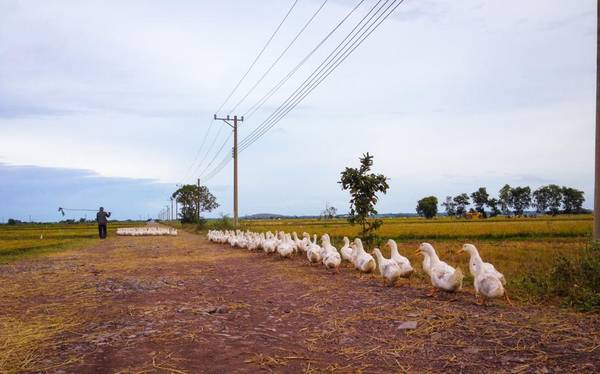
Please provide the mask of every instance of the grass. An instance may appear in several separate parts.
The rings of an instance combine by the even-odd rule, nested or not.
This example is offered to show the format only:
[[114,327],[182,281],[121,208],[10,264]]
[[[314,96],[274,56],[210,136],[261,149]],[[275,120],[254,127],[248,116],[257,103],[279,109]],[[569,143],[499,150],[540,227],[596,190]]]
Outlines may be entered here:
[[[27,258],[31,258],[90,245],[96,242],[98,237],[97,224],[36,224],[10,225],[0,225],[0,264],[4,264]],[[108,235],[115,235],[116,227],[126,227],[139,225],[140,223],[113,223],[108,225]]]

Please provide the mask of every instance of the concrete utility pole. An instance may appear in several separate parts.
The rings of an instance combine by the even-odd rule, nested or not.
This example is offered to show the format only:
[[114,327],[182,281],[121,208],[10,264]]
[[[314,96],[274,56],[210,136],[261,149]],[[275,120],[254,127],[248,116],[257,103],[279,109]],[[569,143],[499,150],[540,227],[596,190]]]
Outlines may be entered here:
[[[595,180],[594,203],[594,229],[593,236],[596,241],[600,240],[600,164],[600,128],[599,124],[600,116],[600,76],[599,72],[600,68],[600,55],[598,51],[600,47],[600,22],[597,17],[597,49],[596,53],[597,55],[596,90],[596,107],[595,130]],[[600,4],[597,4],[597,12],[599,18],[600,16]]]
[[[197,214],[198,222],[200,222],[200,195],[198,196],[197,205]],[[198,178],[197,181],[197,185],[199,192],[201,187],[200,182],[200,178]]]
[[231,119],[229,115],[225,118],[218,118],[215,113],[214,118],[216,120],[220,120],[224,122],[229,125],[233,129],[234,141],[233,149],[234,173],[233,179],[234,181],[234,216],[233,218],[234,226],[238,226],[238,148],[237,144],[238,144],[237,136],[238,122],[243,122],[245,117],[238,118],[236,114],[233,117],[233,124],[230,123]]

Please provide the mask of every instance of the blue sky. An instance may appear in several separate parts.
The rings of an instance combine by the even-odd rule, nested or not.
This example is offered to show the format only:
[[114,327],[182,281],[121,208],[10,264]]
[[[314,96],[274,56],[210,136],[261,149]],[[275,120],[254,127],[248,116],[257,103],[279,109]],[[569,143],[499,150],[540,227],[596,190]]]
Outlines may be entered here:
[[[505,183],[535,187],[551,182],[585,190],[588,208],[592,204],[595,83],[595,1],[476,1],[408,0],[310,96],[240,157],[240,214],[260,213],[317,214],[327,202],[345,212],[348,198],[336,182],[343,167],[357,164],[359,155],[368,151],[375,156],[375,169],[390,177],[390,191],[379,203],[380,212],[412,212],[418,198],[433,194],[440,198],[484,186],[495,192]],[[230,130],[210,120],[289,8],[293,1],[125,1],[0,1],[0,216],[57,220],[58,205],[81,207],[109,206],[118,218],[154,215],[165,205],[175,184],[206,176],[228,151],[229,144],[217,155]],[[249,108],[317,44],[358,1],[329,0],[303,35],[238,110],[241,114]],[[226,115],[269,66],[324,0],[300,0],[278,34],[219,115]],[[338,32],[260,110],[241,125],[240,136],[248,134],[282,102],[327,55],[374,2],[367,0]],[[206,183],[222,205],[212,215],[231,212],[232,179],[231,163]]]

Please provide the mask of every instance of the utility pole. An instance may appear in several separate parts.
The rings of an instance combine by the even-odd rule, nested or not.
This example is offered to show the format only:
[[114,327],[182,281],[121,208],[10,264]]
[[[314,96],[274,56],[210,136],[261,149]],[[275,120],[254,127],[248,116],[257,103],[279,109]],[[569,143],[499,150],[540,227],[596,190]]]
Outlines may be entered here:
[[[600,47],[600,21],[597,17],[597,48],[596,52],[597,56],[596,87],[596,107],[595,130],[595,176],[594,207],[593,213],[594,215],[594,228],[593,237],[596,241],[600,240],[600,126],[599,122],[600,118],[600,95],[599,91],[600,87],[600,54],[598,50]],[[599,18],[600,16],[600,5],[597,5],[597,12]]]
[[197,181],[198,192],[197,209],[197,215],[198,223],[200,223],[200,189],[201,187],[200,182],[200,178],[198,178]]
[[238,122],[243,122],[245,117],[238,118],[236,114],[233,117],[233,124],[229,122],[232,120],[228,114],[225,118],[218,118],[216,114],[214,116],[214,120],[220,120],[224,122],[228,125],[233,129],[234,141],[233,149],[232,149],[234,165],[234,173],[233,177],[234,185],[234,212],[233,223],[237,228],[238,222],[238,145],[237,133],[238,127]]

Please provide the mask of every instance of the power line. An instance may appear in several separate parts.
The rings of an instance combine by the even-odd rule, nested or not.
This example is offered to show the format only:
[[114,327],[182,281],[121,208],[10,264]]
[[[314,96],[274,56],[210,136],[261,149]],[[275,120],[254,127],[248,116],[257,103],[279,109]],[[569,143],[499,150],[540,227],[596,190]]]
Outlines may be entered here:
[[[353,29],[338,45],[330,54],[288,98],[283,104],[248,136],[242,141],[243,145],[239,151],[240,153],[247,148],[261,137],[295,107],[321,83],[381,25],[405,0],[394,0],[385,9],[386,4],[391,0],[386,0],[384,4],[363,24],[363,22],[383,0],[379,0],[371,9],[357,24]],[[215,169],[206,176],[211,178],[217,174],[229,163],[230,158],[227,154]],[[364,0],[359,2],[352,12],[365,1]],[[332,32],[340,26],[340,22]],[[342,20],[343,22],[351,13]],[[313,50],[308,57],[315,51]],[[380,11],[385,8],[384,12]],[[304,59],[301,63],[305,63]],[[330,33],[326,38],[332,34]]]
[[[262,55],[276,35],[281,27],[297,4],[298,0],[295,0],[289,10],[265,44],[248,69],[230,93],[215,112],[219,112],[223,108],[239,87],[243,81],[250,72]],[[194,169],[194,166],[203,150],[214,123],[214,118],[210,123],[202,143],[197,152],[193,162],[191,163],[180,184],[190,176],[190,172]],[[197,163],[196,171],[201,168],[208,155],[214,146],[223,127],[221,127],[208,150],[198,165]]]
[[[268,127],[269,122],[273,120],[282,110],[285,111],[294,100],[308,87],[314,82],[315,77],[319,77],[323,70],[331,66],[333,59],[343,53],[340,47],[345,48],[348,44],[343,45],[349,37],[352,36],[351,41],[360,33],[366,24],[371,21],[374,16],[390,1],[388,0],[372,15],[367,22],[363,24],[363,22],[373,11],[380,4],[382,0],[379,0],[371,9],[354,27],[342,41],[338,45],[302,83],[274,112],[244,139],[241,143],[243,146],[255,139],[257,135],[265,128]],[[362,26],[357,33],[353,34],[362,23]]]
[[360,0],[357,4],[351,11],[347,13],[343,19],[339,21],[337,25],[312,49],[299,63],[266,94],[255,104],[246,111],[243,115],[244,117],[248,118],[254,114],[257,110],[261,108],[264,104],[274,93],[278,91],[280,87],[288,81],[300,68],[337,30],[358,8],[365,0]]
[[[267,41],[251,64],[245,73],[240,79],[226,98],[215,112],[216,113],[220,111],[226,104],[234,94],[260,58],[272,41],[296,5],[299,0],[295,0],[282,20]],[[222,131],[223,126],[220,127],[207,151],[199,163],[197,161],[204,148],[206,141],[209,137],[209,135],[214,123],[214,118],[208,128],[202,143],[198,151],[194,160],[183,178],[184,180],[188,178],[192,170],[198,171],[204,164],[208,156],[212,151],[219,136]],[[197,165],[194,170],[194,166],[197,162]],[[218,150],[215,159],[219,152]]]
[[[286,101],[249,135],[241,142],[241,147],[240,152],[244,150],[262,136],[305,98],[309,94],[359,46],[374,30],[378,28],[381,24],[404,0],[394,0],[382,13],[381,11],[390,0],[387,0],[369,19],[366,23],[361,26],[355,34],[354,32],[379,3],[379,1],[338,46],[313,72],[302,84],[296,91],[290,95]],[[372,23],[371,20],[376,16],[378,17]],[[366,27],[366,31],[361,31]]]
[[181,184],[191,176],[191,172],[198,160],[205,144],[211,129],[214,123],[214,119],[211,121],[206,133],[200,146],[198,149],[193,161],[190,165],[180,182],[179,184]]
[[210,173],[206,175],[203,179],[204,182],[208,181],[218,174],[232,159],[232,157],[228,154],[226,154],[224,158],[221,161]]
[[200,174],[201,177],[210,167],[214,162],[217,157],[221,152],[231,137],[232,136],[232,132],[230,132],[228,136],[217,151],[214,156],[210,162]]
[[237,90],[243,81],[247,76],[255,65],[275,36],[290,14],[297,4],[298,0],[295,0],[290,8],[280,23],[270,37],[259,53],[249,67],[245,73],[238,82],[215,113],[219,112],[229,100]]
[[234,112],[256,88],[264,79],[271,71],[297,40],[300,36],[312,22],[315,18],[320,12],[328,1],[329,0],[325,0],[314,13],[310,18],[304,25],[292,40],[271,65],[263,74],[258,80],[247,92],[236,104],[229,112]]
[[[258,102],[258,105],[255,104],[254,109],[248,109],[253,113],[271,96],[307,61],[341,26],[364,2],[366,0],[360,0],[338,23],[296,66],[275,86]],[[226,166],[229,161],[227,154],[223,161],[210,173],[215,175]],[[243,151],[249,144],[246,146],[245,142],[247,142],[249,137],[261,126],[259,125],[254,131],[241,142],[239,152]],[[359,23],[363,21],[382,0],[379,0],[377,4],[373,7],[369,13],[367,13]],[[353,32],[356,28],[356,25],[353,30]]]

